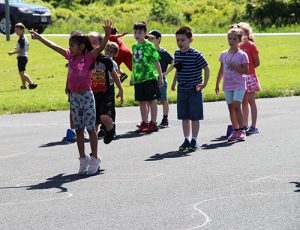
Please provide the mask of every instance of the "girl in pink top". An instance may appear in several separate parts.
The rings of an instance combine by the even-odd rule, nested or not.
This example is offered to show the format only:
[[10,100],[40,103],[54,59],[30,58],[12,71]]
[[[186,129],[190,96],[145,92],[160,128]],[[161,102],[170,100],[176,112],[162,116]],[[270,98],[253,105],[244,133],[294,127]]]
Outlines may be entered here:
[[[105,37],[101,45],[94,49],[92,47],[87,36],[80,35],[78,36],[71,36],[69,40],[69,50],[64,49],[43,37],[31,29],[30,31],[32,38],[40,41],[47,46],[65,57],[68,61],[68,74],[67,87],[70,91],[70,109],[76,132],[76,139],[80,158],[79,174],[84,174],[86,173],[90,175],[97,173],[100,167],[100,163],[101,161],[97,153],[97,143],[98,141],[95,129],[95,119],[96,117],[94,97],[91,88],[91,80],[94,61],[100,53],[105,47],[112,28],[111,23],[112,22],[106,21],[103,27],[105,31]],[[91,158],[89,155],[85,155],[84,140],[84,130],[85,126],[89,134],[91,150]]]
[[239,49],[239,44],[241,41],[242,35],[242,31],[237,28],[233,28],[228,31],[227,37],[229,46],[229,50],[222,52],[219,59],[220,63],[220,67],[217,78],[215,92],[216,90],[216,95],[220,93],[219,83],[223,77],[223,90],[225,94],[225,98],[227,103],[230,115],[231,122],[234,129],[232,133],[228,138],[228,140],[245,140],[246,136],[245,130],[243,128],[243,120],[242,103],[246,88],[246,84],[245,80],[244,75],[248,73],[248,67],[249,63],[248,58],[246,53]]
[[[258,54],[258,50],[254,42],[252,34],[252,30],[248,23],[241,22],[237,25],[242,29],[243,33],[242,42],[239,46],[243,51],[247,53],[249,60],[249,75],[246,75],[246,80],[247,88],[242,105],[244,117],[244,125],[245,129],[247,129],[246,133],[251,134],[258,133],[258,130],[256,126],[257,118],[257,108],[255,100],[255,92],[261,91],[261,87],[257,76],[255,72],[255,68],[257,68],[260,64],[260,60]],[[251,116],[252,122],[250,127],[248,130],[248,123],[249,109],[248,104],[250,104],[251,112]]]

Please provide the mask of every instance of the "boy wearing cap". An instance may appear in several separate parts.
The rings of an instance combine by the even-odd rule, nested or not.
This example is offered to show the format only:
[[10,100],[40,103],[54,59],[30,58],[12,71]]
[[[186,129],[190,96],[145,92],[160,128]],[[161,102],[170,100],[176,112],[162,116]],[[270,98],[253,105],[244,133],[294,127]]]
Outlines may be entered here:
[[28,61],[28,57],[27,53],[29,45],[28,41],[25,35],[24,36],[25,26],[21,23],[17,23],[15,26],[15,31],[19,38],[16,46],[15,51],[11,51],[7,53],[10,55],[17,54],[18,68],[22,83],[21,89],[26,89],[26,81],[29,85],[29,89],[35,89],[37,86],[30,78],[25,72],[26,68],[26,65]]
[[160,88],[161,96],[160,100],[162,104],[163,108],[163,118],[159,126],[160,128],[164,128],[168,127],[169,123],[168,120],[169,106],[167,94],[167,86],[168,84],[167,80],[166,75],[174,69],[173,65],[173,58],[168,51],[160,47],[161,37],[162,37],[160,31],[156,30],[151,30],[146,37],[150,42],[154,44],[160,56],[160,60],[159,60],[163,74],[163,76],[164,86]]

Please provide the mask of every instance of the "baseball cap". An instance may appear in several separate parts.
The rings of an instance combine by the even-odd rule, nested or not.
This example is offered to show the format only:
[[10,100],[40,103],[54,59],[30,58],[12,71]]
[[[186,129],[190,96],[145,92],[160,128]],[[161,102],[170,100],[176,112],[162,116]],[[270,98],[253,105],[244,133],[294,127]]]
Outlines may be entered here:
[[25,27],[23,23],[17,23],[16,25],[15,23],[15,28],[20,28],[25,29]]
[[148,38],[150,36],[157,38],[155,39],[161,38],[161,34],[160,31],[156,30],[152,30],[147,34],[146,38]]

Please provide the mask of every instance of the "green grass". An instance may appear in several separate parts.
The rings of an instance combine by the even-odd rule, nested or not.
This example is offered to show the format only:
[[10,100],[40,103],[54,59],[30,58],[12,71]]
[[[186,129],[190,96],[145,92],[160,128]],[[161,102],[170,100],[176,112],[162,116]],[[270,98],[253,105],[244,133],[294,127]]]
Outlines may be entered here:
[[[66,110],[69,106],[64,90],[67,72],[65,65],[67,61],[61,56],[43,45],[37,41],[29,40],[30,44],[29,55],[29,62],[27,66],[27,72],[36,83],[40,86],[35,90],[20,90],[21,81],[17,71],[17,67],[16,56],[8,56],[6,53],[14,48],[17,38],[13,36],[10,42],[5,42],[5,37],[0,37],[1,50],[0,58],[1,68],[0,77],[1,81],[0,88],[0,114],[6,114],[47,111]],[[257,94],[258,97],[272,97],[300,95],[300,41],[299,36],[290,37],[288,36],[280,37],[256,37],[255,40],[260,52],[261,65],[257,70],[263,90],[263,91]],[[204,93],[205,101],[211,101],[224,100],[224,95],[216,96],[214,92],[216,76],[219,68],[219,62],[218,60],[220,53],[228,47],[225,37],[195,37],[192,46],[203,53],[209,64],[211,71],[211,76],[207,87]],[[128,86],[128,79],[123,83],[125,100],[124,106],[136,105],[133,94],[133,87]],[[169,37],[164,37],[161,45],[172,53],[176,50],[175,38]],[[51,37],[50,39],[63,47],[68,47],[68,37]],[[169,84],[169,98],[172,103],[176,102],[176,92],[172,92]],[[129,47],[134,43],[134,39],[130,37],[125,37],[124,40]],[[174,75],[174,71],[167,76],[170,83]],[[126,66],[122,68],[127,71]]]

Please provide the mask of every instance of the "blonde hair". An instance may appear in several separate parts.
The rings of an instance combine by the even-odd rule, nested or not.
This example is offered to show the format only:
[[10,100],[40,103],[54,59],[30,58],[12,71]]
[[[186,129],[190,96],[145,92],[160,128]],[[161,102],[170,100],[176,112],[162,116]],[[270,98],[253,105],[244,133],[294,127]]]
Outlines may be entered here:
[[239,39],[241,42],[242,36],[242,29],[240,28],[236,25],[234,26],[232,26],[227,33],[227,37],[229,34],[233,34],[236,35]]
[[118,56],[117,55],[119,51],[119,45],[117,43],[113,42],[108,42],[106,46],[108,47],[112,47],[115,52],[114,56]]
[[247,36],[250,41],[254,42],[253,31],[250,25],[248,24],[250,23],[245,22],[241,22],[236,25],[240,26],[238,27],[242,29]]

